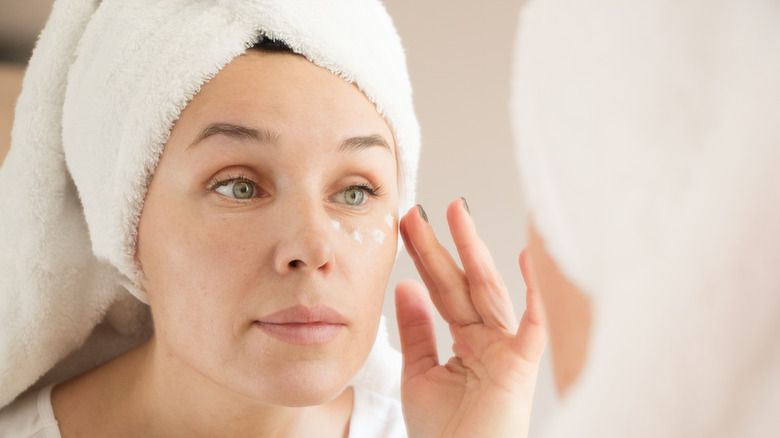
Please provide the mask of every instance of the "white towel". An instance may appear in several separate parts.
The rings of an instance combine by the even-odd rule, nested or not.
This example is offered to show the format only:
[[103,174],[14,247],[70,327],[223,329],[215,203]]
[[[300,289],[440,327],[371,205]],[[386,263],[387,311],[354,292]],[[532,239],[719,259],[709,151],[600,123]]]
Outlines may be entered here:
[[770,0],[719,2],[696,0],[581,1],[533,0],[521,13],[516,51],[512,104],[519,164],[533,219],[561,271],[590,296],[593,315],[586,362],[577,382],[552,416],[548,437],[763,437],[777,434],[780,408],[780,132],[780,3]]
[[[71,376],[108,359],[149,338],[150,320],[135,261],[136,230],[146,188],[174,120],[199,87],[261,36],[282,41],[314,63],[355,84],[367,95],[390,126],[398,146],[402,180],[400,212],[413,206],[420,142],[403,50],[399,38],[383,6],[376,0],[293,1],[279,0],[136,0],[58,0],[33,54],[16,109],[11,149],[0,172],[0,317],[0,408],[37,381],[36,387]],[[401,357],[389,346],[384,326],[357,384],[387,394],[398,394]]]

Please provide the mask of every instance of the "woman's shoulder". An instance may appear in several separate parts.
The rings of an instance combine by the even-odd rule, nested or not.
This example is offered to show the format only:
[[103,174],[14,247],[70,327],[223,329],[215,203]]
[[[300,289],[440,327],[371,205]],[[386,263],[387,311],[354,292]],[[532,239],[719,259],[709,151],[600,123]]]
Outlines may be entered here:
[[349,436],[356,438],[406,438],[407,434],[399,399],[384,396],[356,386],[353,387],[354,395],[354,400],[352,416],[350,422],[350,429]]
[[51,401],[51,394],[52,386],[48,386],[43,389],[25,394],[6,407],[0,409],[0,438],[62,438],[53,411]]

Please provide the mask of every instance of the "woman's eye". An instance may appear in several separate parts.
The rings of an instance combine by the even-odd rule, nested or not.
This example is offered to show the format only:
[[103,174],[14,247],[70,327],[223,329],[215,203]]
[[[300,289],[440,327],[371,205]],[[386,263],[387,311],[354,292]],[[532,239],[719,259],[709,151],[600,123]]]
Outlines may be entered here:
[[346,189],[336,194],[336,201],[344,203],[353,206],[359,206],[365,203],[367,199],[366,194],[366,189],[361,187],[354,186]]
[[216,192],[229,197],[237,199],[251,199],[255,194],[255,186],[251,181],[243,180],[233,180],[220,185],[215,188]]

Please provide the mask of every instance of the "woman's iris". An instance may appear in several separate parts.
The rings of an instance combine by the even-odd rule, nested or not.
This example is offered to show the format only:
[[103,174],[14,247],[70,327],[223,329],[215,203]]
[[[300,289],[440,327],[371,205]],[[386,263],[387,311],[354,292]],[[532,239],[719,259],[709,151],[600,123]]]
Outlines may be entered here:
[[251,183],[244,181],[233,182],[233,189],[232,191],[234,196],[238,199],[248,199],[252,197],[254,193],[254,188]]
[[361,205],[365,202],[365,194],[363,190],[359,188],[349,188],[344,191],[344,195],[345,201],[348,205],[356,206]]

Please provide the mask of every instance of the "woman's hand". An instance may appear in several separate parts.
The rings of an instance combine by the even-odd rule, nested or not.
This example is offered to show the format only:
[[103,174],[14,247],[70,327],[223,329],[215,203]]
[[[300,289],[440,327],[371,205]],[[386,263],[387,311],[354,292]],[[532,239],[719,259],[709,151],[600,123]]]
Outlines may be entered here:
[[[463,266],[459,267],[447,251],[437,240],[432,229],[416,207],[406,214],[399,225],[406,246],[428,290],[414,280],[402,281],[396,288],[396,303],[403,357],[402,398],[404,414],[410,437],[512,437],[527,436],[531,406],[540,359],[547,340],[542,305],[536,292],[529,286],[526,297],[527,309],[519,325],[505,286],[484,243],[478,236],[464,200],[458,199],[450,204],[447,211],[448,223]],[[434,313],[431,301],[449,325],[454,342],[453,349],[455,356],[445,365],[439,364],[434,331]],[[520,255],[520,264],[528,286],[533,285],[527,255]]]

